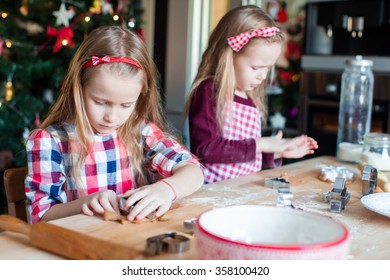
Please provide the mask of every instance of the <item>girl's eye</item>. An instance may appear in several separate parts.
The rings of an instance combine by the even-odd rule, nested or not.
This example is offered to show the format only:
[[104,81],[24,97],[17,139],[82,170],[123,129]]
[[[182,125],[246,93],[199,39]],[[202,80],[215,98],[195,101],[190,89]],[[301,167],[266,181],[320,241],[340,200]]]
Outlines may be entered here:
[[252,69],[255,70],[262,70],[263,69],[268,71],[269,69],[269,67],[261,66],[252,66]]
[[123,104],[122,107],[125,108],[130,108],[136,103],[130,103],[126,104]]
[[268,67],[256,66],[252,66],[252,69],[255,70],[260,70],[265,69]]
[[95,103],[98,105],[105,105],[106,103],[102,101],[99,101],[95,100]]

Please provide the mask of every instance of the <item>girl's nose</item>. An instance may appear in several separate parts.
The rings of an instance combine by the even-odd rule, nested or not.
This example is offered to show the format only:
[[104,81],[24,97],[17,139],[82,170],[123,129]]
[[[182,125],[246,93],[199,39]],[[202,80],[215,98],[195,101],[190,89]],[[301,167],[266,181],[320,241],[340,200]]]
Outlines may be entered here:
[[258,80],[262,80],[266,79],[268,73],[268,69],[261,69],[258,74],[257,77]]
[[110,108],[106,110],[104,114],[104,119],[106,122],[110,122],[111,123],[115,122],[117,115],[116,117],[116,112],[114,108]]

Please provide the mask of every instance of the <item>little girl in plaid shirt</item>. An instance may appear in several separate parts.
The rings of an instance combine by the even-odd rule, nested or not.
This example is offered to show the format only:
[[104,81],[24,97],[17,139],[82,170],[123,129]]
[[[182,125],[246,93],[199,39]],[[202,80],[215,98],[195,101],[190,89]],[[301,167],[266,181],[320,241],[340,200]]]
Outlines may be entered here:
[[205,183],[210,183],[256,172],[265,167],[270,168],[281,166],[281,158],[299,158],[312,153],[318,148],[317,142],[313,139],[304,135],[291,139],[284,139],[281,130],[273,137],[261,137],[262,123],[266,120],[267,106],[264,91],[264,84],[268,71],[275,63],[280,55],[285,37],[271,17],[260,8],[255,6],[241,6],[230,11],[222,18],[210,36],[207,48],[203,54],[199,69],[191,88],[184,114],[188,114],[189,122],[191,151],[197,156],[202,163],[204,168]]
[[119,198],[123,197],[127,200],[120,208],[124,210],[132,209],[127,217],[129,220],[140,219],[153,212],[156,217],[161,216],[169,209],[173,200],[191,194],[203,184],[203,174],[198,161],[188,150],[165,131],[159,100],[155,67],[142,40],[130,30],[117,26],[105,26],[94,30],[80,46],[72,59],[58,99],[39,129],[32,132],[27,143],[28,173],[25,182],[31,222],[55,219],[81,213],[91,216],[95,214],[102,215],[106,211],[120,212]]

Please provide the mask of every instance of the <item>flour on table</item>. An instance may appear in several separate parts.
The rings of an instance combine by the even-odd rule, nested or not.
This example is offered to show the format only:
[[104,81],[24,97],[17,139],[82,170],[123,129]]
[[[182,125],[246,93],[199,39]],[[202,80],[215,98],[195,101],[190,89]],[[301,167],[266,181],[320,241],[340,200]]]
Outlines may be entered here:
[[220,195],[209,197],[191,197],[187,198],[187,201],[196,204],[211,204],[215,207],[221,207],[235,205],[241,205],[249,203],[249,201],[252,205],[254,201],[258,201],[260,205],[266,196],[267,197],[271,195],[275,196],[275,204],[276,202],[276,193],[270,193],[264,192],[252,193],[251,190],[243,188],[234,188],[226,186],[216,188],[212,187],[205,186],[204,189],[211,192],[218,191]]

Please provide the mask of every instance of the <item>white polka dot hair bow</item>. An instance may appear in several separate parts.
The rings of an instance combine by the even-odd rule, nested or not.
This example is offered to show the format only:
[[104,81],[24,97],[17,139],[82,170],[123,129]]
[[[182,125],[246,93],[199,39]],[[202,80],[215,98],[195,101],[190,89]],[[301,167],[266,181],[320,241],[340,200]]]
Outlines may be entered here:
[[250,38],[257,37],[272,37],[276,35],[276,32],[280,32],[279,28],[275,27],[261,27],[263,28],[256,29],[249,32],[244,32],[234,36],[227,38],[229,46],[234,50],[234,51],[239,52],[243,46],[244,46],[248,43]]

